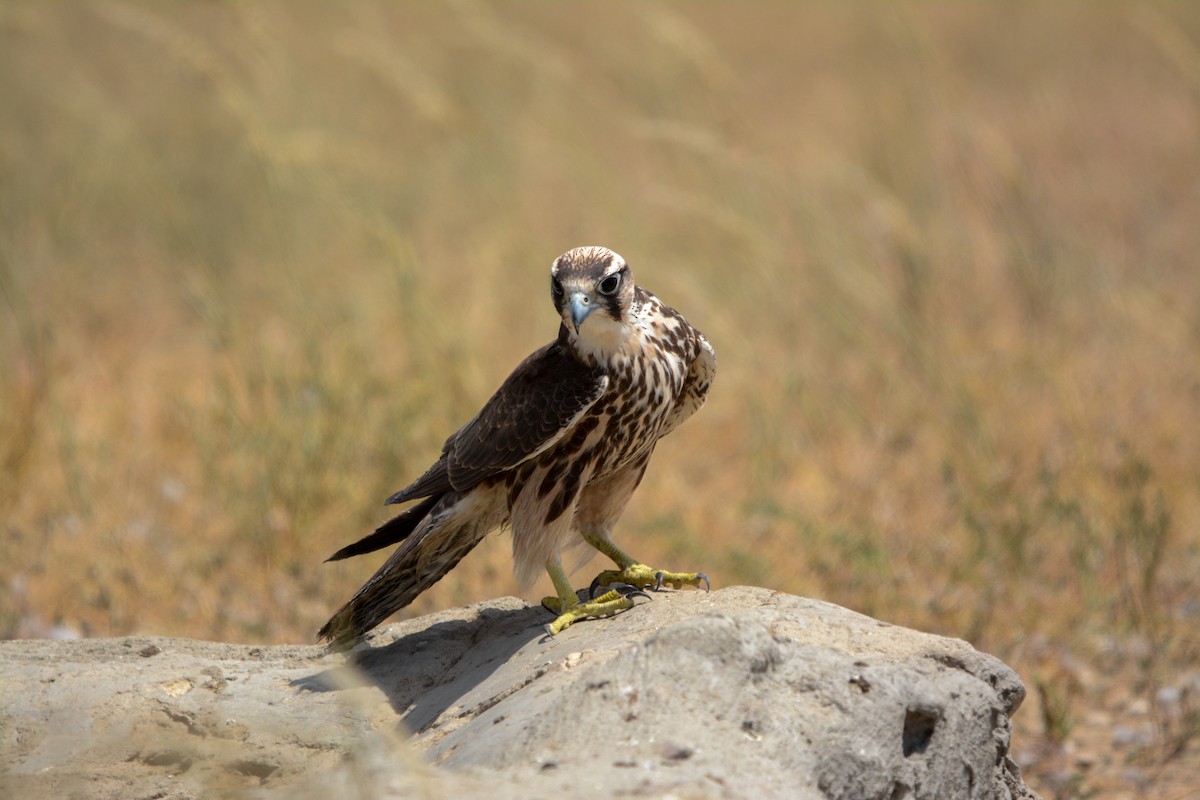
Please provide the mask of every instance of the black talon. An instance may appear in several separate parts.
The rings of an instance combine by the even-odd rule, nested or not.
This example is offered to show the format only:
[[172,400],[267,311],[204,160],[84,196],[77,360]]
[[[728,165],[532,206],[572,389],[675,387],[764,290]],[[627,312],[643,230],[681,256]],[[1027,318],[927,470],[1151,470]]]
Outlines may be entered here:
[[655,586],[655,591],[660,591],[662,587],[665,575],[664,571],[659,570],[655,574],[656,583]]
[[697,580],[703,579],[705,586],[705,591],[708,592],[711,590],[711,586],[709,578],[705,573],[699,571],[696,575]]
[[597,589],[600,585],[600,574],[592,582],[588,590],[589,595],[589,599],[594,599]]
[[624,583],[613,584],[609,587],[615,590],[624,597],[641,597],[648,600],[652,600],[651,596],[638,587]]

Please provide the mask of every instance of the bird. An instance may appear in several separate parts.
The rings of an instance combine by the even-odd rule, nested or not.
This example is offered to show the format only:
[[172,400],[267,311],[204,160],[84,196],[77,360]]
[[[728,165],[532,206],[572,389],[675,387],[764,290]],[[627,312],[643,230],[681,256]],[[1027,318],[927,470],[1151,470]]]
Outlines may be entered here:
[[[329,562],[399,545],[377,571],[319,630],[318,639],[344,650],[438,581],[491,531],[511,527],[515,574],[527,586],[544,568],[556,591],[541,604],[556,617],[545,628],[553,636],[580,619],[607,617],[633,607],[645,589],[711,586],[705,572],[667,572],[643,564],[612,543],[612,530],[642,478],[657,443],[703,406],[716,372],[716,354],[706,337],[678,312],[635,283],[626,259],[604,246],[574,247],[552,262],[549,292],[559,319],[558,336],[523,360],[473,418],[445,440],[440,456],[418,479],[385,500],[388,505],[420,501],[328,558]],[[611,559],[617,568],[600,572],[587,590],[575,591],[563,566],[563,551],[588,546]]]

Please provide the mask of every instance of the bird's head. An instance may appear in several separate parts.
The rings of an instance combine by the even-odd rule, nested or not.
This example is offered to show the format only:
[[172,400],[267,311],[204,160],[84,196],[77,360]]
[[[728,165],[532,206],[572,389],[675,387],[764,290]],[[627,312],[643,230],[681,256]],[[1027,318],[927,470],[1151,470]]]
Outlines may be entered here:
[[556,259],[551,268],[551,297],[572,340],[592,352],[615,352],[629,336],[627,324],[635,295],[635,286],[630,268],[620,255],[604,247],[590,246],[572,249]]

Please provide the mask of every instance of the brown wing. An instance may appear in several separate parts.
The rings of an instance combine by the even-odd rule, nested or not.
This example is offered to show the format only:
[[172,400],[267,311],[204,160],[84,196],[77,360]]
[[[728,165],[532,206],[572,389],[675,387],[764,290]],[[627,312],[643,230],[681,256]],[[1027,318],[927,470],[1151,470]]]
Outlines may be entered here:
[[660,438],[671,432],[702,407],[716,372],[716,353],[702,333],[692,327],[691,331],[696,337],[697,350],[696,355],[690,366],[679,396],[660,433]]
[[509,469],[552,446],[599,398],[608,385],[608,378],[601,369],[587,366],[568,354],[559,342],[553,342],[533,353],[518,366],[476,416],[446,441],[441,458],[412,484],[389,498],[387,503],[397,503],[452,489],[464,491],[486,478]]
[[505,471],[542,452],[558,441],[600,397],[608,386],[608,378],[600,368],[588,367],[569,354],[558,341],[538,350],[518,366],[475,418],[458,431],[449,443],[446,452],[450,483],[456,489],[463,490],[494,474]]
[[396,504],[419,498],[436,495],[449,491],[453,488],[450,482],[447,464],[447,452],[452,443],[453,437],[445,443],[441,457],[419,478],[408,486],[392,495],[386,500],[385,504]]

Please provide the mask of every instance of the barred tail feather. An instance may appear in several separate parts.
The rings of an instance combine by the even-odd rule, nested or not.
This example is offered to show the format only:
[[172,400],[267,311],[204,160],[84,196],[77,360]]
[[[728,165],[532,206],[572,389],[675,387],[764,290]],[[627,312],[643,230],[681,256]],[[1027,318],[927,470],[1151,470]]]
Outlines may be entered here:
[[318,639],[331,642],[334,649],[347,649],[359,637],[411,602],[448,572],[490,532],[507,520],[507,505],[503,488],[478,486],[466,493],[452,492],[444,494],[383,565],[358,591],[318,632]]

